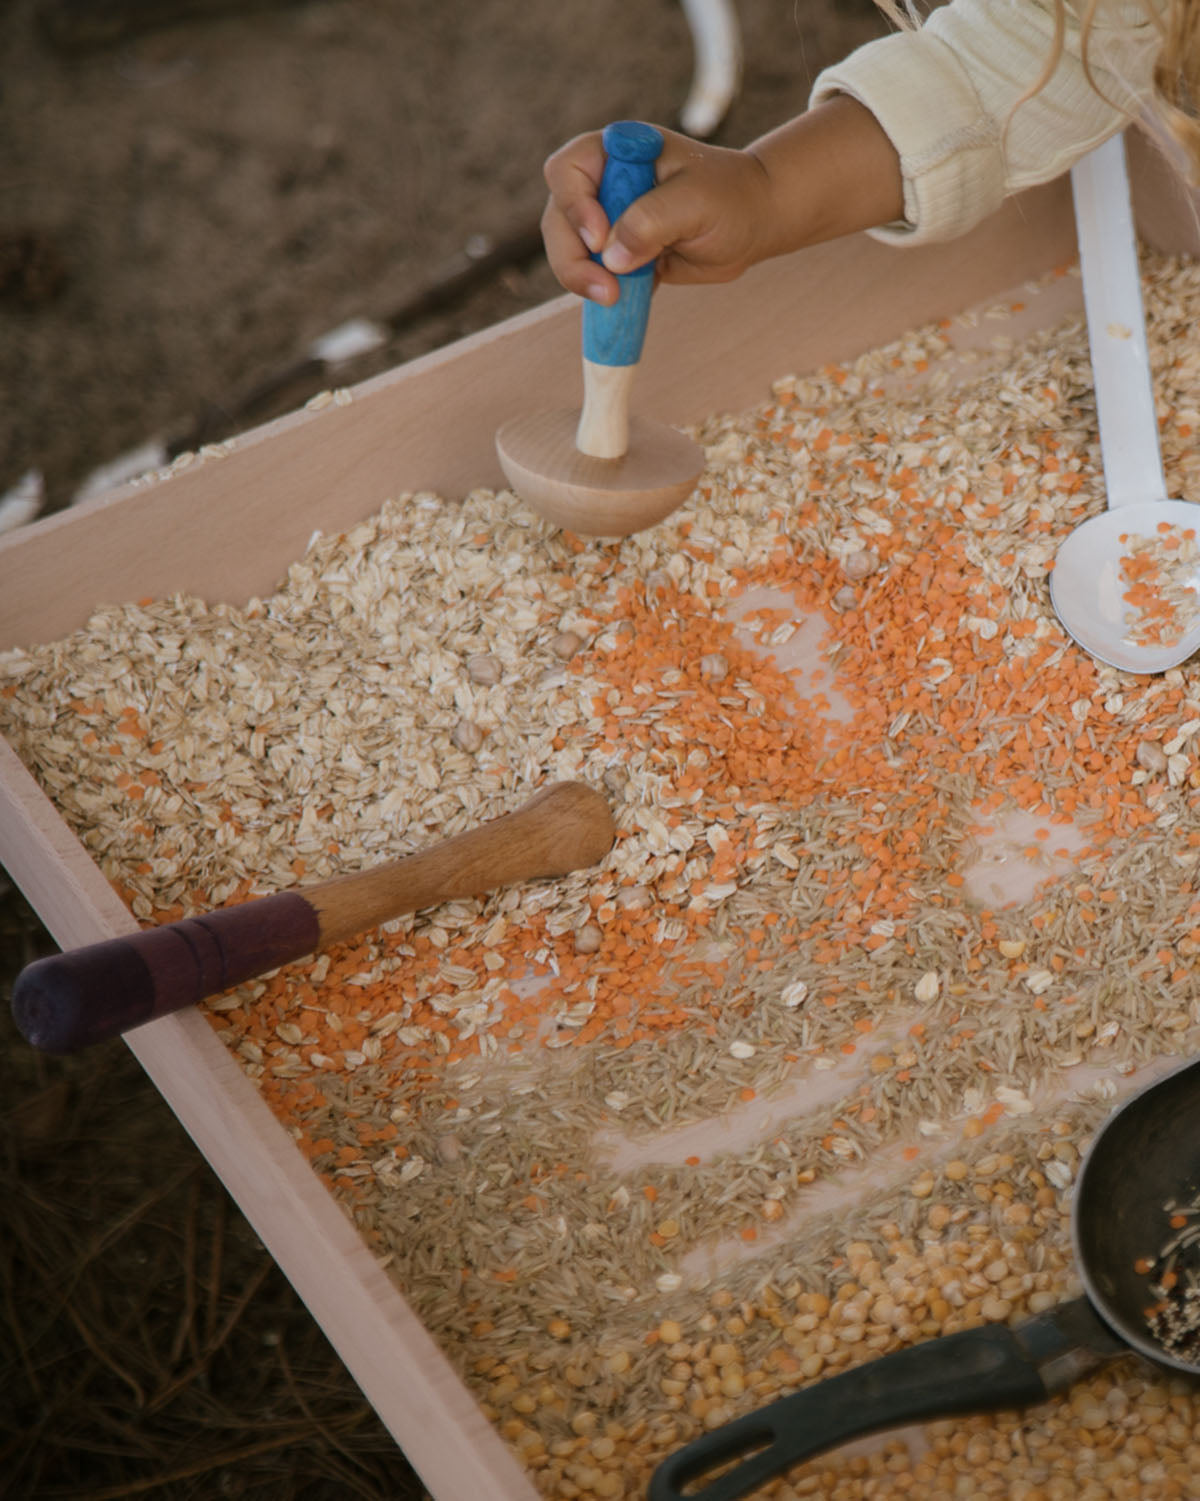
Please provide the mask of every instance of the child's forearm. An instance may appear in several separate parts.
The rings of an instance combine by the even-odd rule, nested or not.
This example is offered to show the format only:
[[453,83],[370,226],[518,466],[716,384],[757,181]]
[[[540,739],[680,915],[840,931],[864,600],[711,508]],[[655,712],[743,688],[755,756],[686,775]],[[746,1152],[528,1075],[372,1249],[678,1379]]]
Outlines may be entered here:
[[769,181],[771,207],[765,258],[904,218],[902,175],[898,153],[874,116],[850,96],[838,94],[752,143],[746,150],[759,161]]

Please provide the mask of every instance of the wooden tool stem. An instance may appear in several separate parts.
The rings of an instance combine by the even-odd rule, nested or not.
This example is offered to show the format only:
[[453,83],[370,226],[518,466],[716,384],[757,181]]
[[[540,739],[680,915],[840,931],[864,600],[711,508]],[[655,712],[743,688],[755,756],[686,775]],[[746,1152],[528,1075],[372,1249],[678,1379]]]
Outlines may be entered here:
[[[575,442],[579,452],[592,458],[615,459],[623,457],[629,446],[629,405],[631,384],[641,355],[648,322],[655,270],[652,264],[618,277],[618,296],[615,304],[584,303],[582,337],[584,400]],[[620,121],[608,126],[602,135],[606,158],[597,198],[612,225],[632,202],[654,188],[656,160],[663,148],[663,137],[657,129],[639,122]]]
[[630,396],[636,365],[615,366],[598,364],[585,359],[583,363],[584,397],[575,443],[581,453],[601,459],[617,459],[625,454],[629,445],[629,416]]
[[527,879],[554,877],[597,863],[611,846],[614,830],[609,805],[599,793],[581,783],[558,783],[544,789],[519,809],[416,855],[309,887],[275,894],[35,961],[16,978],[11,1005],[19,1030],[35,1046],[53,1053],[73,1052],[238,985],[329,944],[342,941],[401,914]]

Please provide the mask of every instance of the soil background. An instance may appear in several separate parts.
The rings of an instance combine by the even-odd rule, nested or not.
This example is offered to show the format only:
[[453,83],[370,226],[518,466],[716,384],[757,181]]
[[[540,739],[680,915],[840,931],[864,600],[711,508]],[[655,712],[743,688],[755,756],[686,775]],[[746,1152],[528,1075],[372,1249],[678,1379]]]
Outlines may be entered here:
[[[572,134],[627,116],[676,125],[693,76],[693,44],[680,0],[40,0],[0,1],[0,496],[23,480],[41,489],[43,514],[67,507],[98,469],[151,442],[169,455],[253,426],[333,384],[347,385],[558,295],[538,240],[543,158]],[[238,1497],[414,1501],[425,1492],[314,1322],[120,1040],[68,1059],[34,1053],[12,1027],[6,999],[17,971],[53,943],[0,869],[0,1492],[13,1500]],[[801,109],[818,69],[884,29],[870,0],[734,0],[744,57],[740,90],[712,139],[737,147]],[[314,356],[314,341],[352,319],[371,320],[383,342],[335,367]]]

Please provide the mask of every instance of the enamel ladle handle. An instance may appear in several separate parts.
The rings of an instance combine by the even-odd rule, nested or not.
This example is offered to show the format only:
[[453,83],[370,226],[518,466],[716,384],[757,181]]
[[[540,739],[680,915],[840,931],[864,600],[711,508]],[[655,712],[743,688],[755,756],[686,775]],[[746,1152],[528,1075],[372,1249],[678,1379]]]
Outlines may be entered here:
[[1136,236],[1131,205],[1123,135],[1117,134],[1082,158],[1070,170],[1107,501],[1109,508],[1166,499],[1144,315]]

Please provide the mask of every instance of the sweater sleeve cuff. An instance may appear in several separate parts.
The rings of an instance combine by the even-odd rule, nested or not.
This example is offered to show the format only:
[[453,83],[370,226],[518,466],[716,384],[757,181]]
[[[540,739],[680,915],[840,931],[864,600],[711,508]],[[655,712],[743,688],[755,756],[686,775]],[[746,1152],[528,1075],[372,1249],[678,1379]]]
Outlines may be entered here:
[[[1000,132],[982,105],[975,90],[944,43],[928,31],[900,32],[865,44],[840,63],[824,70],[815,81],[810,102],[814,105],[838,93],[853,97],[873,114],[899,153],[903,180],[905,219],[870,232],[877,239],[908,245],[947,240],[963,233],[1000,206],[1006,194],[1006,172]],[[924,109],[919,101],[938,100],[937,110]]]

